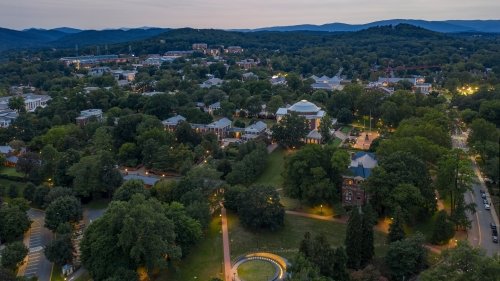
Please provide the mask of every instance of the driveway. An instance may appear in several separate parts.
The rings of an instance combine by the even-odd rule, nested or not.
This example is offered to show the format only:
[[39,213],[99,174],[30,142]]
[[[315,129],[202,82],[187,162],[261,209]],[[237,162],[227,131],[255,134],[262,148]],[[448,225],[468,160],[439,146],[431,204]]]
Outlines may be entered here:
[[32,277],[37,276],[39,281],[50,281],[50,279],[52,268],[52,263],[45,258],[44,251],[44,247],[49,244],[53,237],[53,235],[51,231],[44,227],[45,214],[42,210],[28,209],[28,215],[32,222],[31,227],[25,235],[24,244],[29,250],[25,265],[20,268],[18,274],[19,276]]

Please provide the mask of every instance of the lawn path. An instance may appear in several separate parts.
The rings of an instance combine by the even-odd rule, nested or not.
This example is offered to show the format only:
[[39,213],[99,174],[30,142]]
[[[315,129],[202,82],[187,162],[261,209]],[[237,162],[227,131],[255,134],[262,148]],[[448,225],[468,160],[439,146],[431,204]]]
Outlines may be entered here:
[[228,228],[226,212],[226,209],[223,207],[221,210],[222,235],[223,241],[223,249],[224,265],[225,279],[226,281],[230,281],[231,279],[231,267],[230,248],[229,241]]

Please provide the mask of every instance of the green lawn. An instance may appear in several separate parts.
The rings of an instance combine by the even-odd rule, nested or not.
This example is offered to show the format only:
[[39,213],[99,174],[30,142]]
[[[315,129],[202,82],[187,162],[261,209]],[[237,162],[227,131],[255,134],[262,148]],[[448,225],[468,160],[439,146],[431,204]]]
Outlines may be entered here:
[[[346,224],[337,223],[306,218],[288,215],[285,216],[285,224],[282,229],[274,232],[265,231],[257,232],[252,232],[245,229],[240,225],[239,220],[235,214],[228,214],[229,224],[229,233],[231,241],[231,254],[232,260],[247,253],[259,251],[268,251],[282,256],[288,259],[292,259],[298,251],[298,247],[300,242],[303,238],[305,232],[309,231],[313,236],[320,233],[324,233],[327,237],[332,246],[336,247],[344,244],[346,228]],[[379,232],[375,232],[375,251],[377,256],[383,256],[387,250],[385,234]]]
[[259,281],[268,280],[272,278],[276,272],[276,268],[269,262],[261,260],[252,260],[241,264],[238,268],[238,275],[242,280],[247,281]]
[[332,141],[332,145],[335,146],[339,146],[341,143],[342,142],[341,139],[337,138],[336,138]]
[[349,126],[343,126],[341,129],[341,131],[342,133],[347,134],[351,129],[351,127]]
[[17,177],[22,178],[24,177],[24,174],[17,172],[15,168],[13,167],[1,167],[0,170],[0,174],[4,174],[4,175]]
[[222,238],[220,222],[220,218],[213,219],[206,234],[198,244],[191,249],[191,253],[177,265],[163,272],[154,280],[161,281],[165,280],[172,281],[199,280],[208,280],[213,277],[223,278],[221,272],[223,268]]
[[257,184],[261,184],[272,185],[276,188],[281,188],[283,184],[283,180],[282,173],[284,170],[284,161],[286,154],[285,150],[279,147],[270,154],[267,163],[267,167],[263,174],[254,182]]

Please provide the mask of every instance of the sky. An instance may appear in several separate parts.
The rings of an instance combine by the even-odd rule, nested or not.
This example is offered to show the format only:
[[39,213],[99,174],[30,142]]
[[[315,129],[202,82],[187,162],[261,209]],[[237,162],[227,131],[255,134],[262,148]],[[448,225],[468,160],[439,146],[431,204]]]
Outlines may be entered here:
[[86,29],[96,29],[151,26],[177,28],[181,27],[230,29],[237,28],[250,28],[302,24],[320,24],[336,22],[356,24],[388,19],[415,19],[436,20],[459,19],[500,19],[500,0],[494,0],[174,0],[6,0],[0,0],[0,27],[16,29],[23,29],[32,27],[41,28],[52,28],[64,26]]

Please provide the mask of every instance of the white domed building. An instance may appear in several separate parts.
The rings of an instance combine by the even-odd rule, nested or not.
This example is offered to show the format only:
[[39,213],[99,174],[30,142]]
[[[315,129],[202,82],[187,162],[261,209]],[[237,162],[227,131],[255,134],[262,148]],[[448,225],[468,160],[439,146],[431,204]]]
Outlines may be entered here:
[[277,122],[280,122],[284,116],[291,114],[292,112],[304,117],[307,121],[309,127],[311,131],[307,136],[305,140],[306,143],[321,143],[322,137],[318,130],[320,124],[321,118],[325,116],[325,111],[321,110],[321,108],[310,102],[306,100],[302,100],[289,107],[285,108],[279,108],[276,113]]

